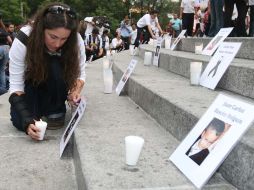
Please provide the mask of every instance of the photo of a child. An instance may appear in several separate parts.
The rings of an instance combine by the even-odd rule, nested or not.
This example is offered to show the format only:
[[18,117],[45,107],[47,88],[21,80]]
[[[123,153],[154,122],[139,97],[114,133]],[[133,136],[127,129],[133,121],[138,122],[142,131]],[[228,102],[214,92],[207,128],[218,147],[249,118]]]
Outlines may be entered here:
[[190,158],[196,163],[200,166],[210,152],[211,152],[218,142],[228,130],[229,129],[231,125],[224,122],[216,118],[213,118],[206,128],[205,128],[201,134],[195,141],[185,154]]

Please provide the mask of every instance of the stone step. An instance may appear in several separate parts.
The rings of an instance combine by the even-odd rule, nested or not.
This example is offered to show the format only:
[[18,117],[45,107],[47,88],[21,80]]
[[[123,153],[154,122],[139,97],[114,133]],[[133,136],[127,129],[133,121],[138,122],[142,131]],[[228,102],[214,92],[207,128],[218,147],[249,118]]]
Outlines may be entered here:
[[[185,137],[216,97],[221,92],[247,100],[253,103],[253,100],[221,89],[214,91],[198,86],[191,86],[188,79],[178,75],[153,66],[143,66],[143,60],[139,57],[133,57],[139,61],[135,70],[127,84],[125,90],[129,97],[162,126],[180,141]],[[253,162],[254,150],[254,138],[253,140],[254,129],[252,125],[248,131],[239,142],[219,169],[219,172],[231,183],[240,189],[253,189],[254,175],[254,166]],[[114,75],[116,80],[119,80],[125,70],[131,59],[128,52],[126,51],[115,55],[114,56],[115,63],[114,68]]]
[[[189,190],[195,188],[185,177],[168,159],[170,155],[178,145],[179,141],[157,123],[138,106],[134,103],[126,96],[117,96],[115,92],[111,94],[104,94],[103,89],[102,66],[100,59],[88,65],[86,71],[87,75],[87,79],[84,93],[87,99],[87,108],[84,116],[75,132],[74,161],[79,174],[78,178],[79,189],[96,190],[147,190],[151,189],[156,190],[178,190],[182,189]],[[125,149],[124,138],[129,135],[135,135],[142,136],[145,140],[144,146],[137,166],[133,167],[127,167],[125,163]],[[207,184],[204,189],[224,189],[236,189],[223,179],[219,173],[216,173]],[[117,64],[121,65],[119,61],[125,59],[118,59]],[[125,60],[122,66],[126,67]]]
[[46,132],[46,136],[44,141],[36,142],[30,139],[26,134],[15,129],[10,122],[9,109],[9,104],[8,100],[9,94],[0,96],[0,121],[1,125],[0,130],[0,187],[1,190],[22,190],[26,189],[49,190],[63,189],[64,190],[77,189],[76,175],[73,161],[71,155],[70,149],[68,147],[65,155],[61,160],[59,157],[59,148],[60,136],[63,132],[64,129],[49,131]]
[[[225,39],[225,41],[232,42],[242,42],[241,48],[240,49],[236,56],[236,58],[249,59],[254,59],[254,38],[252,37],[239,37],[235,38],[233,37],[229,37]],[[181,40],[176,48],[176,50],[180,51],[193,52],[194,54],[195,50],[195,42],[202,42],[204,47],[213,39],[211,38],[185,38]]]
[[[217,88],[224,89],[247,97],[254,98],[254,61],[245,59],[239,59],[235,58],[228,68],[218,84]],[[193,53],[189,52],[178,51],[174,51],[163,49],[161,49],[159,64],[159,67],[168,71],[178,74],[187,78],[191,77],[190,76],[190,62],[195,61],[199,61],[203,62],[203,70],[210,61],[211,57],[203,55],[197,55]],[[142,45],[140,48],[140,52],[139,54],[142,59],[145,51],[150,51],[154,52],[155,48],[149,45]]]

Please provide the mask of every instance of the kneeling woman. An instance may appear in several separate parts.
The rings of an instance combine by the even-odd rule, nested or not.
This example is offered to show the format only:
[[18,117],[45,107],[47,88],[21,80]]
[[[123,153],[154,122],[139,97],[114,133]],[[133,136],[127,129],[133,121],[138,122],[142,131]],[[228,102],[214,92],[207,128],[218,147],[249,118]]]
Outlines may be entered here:
[[66,110],[65,101],[68,100],[69,104],[74,104],[78,102],[80,98],[85,79],[85,54],[84,43],[81,37],[78,33],[78,22],[76,14],[69,6],[61,3],[54,3],[46,6],[38,12],[32,25],[23,27],[14,41],[10,51],[10,96],[9,101],[11,105],[11,121],[16,128],[25,132],[34,139],[38,141],[39,135],[39,129],[35,125],[35,121],[42,118],[48,122],[48,127],[56,129],[63,126]]

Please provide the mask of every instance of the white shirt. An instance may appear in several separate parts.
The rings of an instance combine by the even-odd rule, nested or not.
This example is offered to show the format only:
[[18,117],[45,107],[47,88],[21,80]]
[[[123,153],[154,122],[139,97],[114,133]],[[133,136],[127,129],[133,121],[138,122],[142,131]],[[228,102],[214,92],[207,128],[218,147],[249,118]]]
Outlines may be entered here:
[[154,26],[156,26],[158,22],[158,18],[156,16],[155,19],[152,19],[150,14],[145,14],[142,18],[141,17],[137,23],[137,27],[142,28],[149,25]]
[[181,8],[183,8],[183,13],[195,13],[195,9],[193,8],[197,5],[195,5],[195,0],[182,0],[181,4]]
[[[89,42],[90,43],[95,43],[97,46],[99,43],[99,48],[102,48],[102,39],[100,35],[97,35],[95,38],[95,40],[92,34],[88,34],[87,36],[86,34],[85,45],[86,46],[90,46]],[[90,38],[88,37],[91,36]],[[91,42],[90,40],[91,37]]]
[[122,44],[122,39],[117,40],[119,39],[115,38],[113,38],[111,44],[112,48],[115,48],[121,44]]
[[[10,94],[17,91],[21,91],[24,92],[24,88],[25,84],[24,83],[25,63],[25,59],[26,51],[27,51],[26,47],[21,41],[16,38],[15,39],[9,52],[10,62],[9,68],[10,78]],[[85,71],[85,62],[86,58],[84,44],[83,40],[79,33],[77,34],[78,38],[78,43],[80,50],[80,59],[79,57],[80,62],[80,66],[81,74],[78,78],[84,81],[85,81],[86,76]],[[29,36],[32,28],[30,28],[32,27],[27,25],[27,26],[21,28],[21,29],[25,34]]]

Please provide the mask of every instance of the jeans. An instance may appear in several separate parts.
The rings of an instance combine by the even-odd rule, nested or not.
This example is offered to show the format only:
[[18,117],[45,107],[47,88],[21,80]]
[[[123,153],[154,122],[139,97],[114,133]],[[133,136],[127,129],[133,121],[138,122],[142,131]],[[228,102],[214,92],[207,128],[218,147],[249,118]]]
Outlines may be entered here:
[[249,35],[250,37],[254,37],[254,5],[251,5],[250,8],[250,22]]
[[218,33],[221,28],[223,28],[224,21],[223,18],[223,12],[224,0],[210,0],[211,14],[211,22],[210,29],[208,35],[208,36],[213,37]]
[[248,8],[245,1],[243,0],[225,0],[225,23],[224,27],[232,27],[232,21],[231,19],[234,7],[234,5],[235,3],[237,8],[238,14],[238,16],[236,21],[236,25],[233,31],[233,34],[229,35],[232,36],[243,37],[247,36],[245,22],[245,20]]
[[183,31],[185,29],[187,30],[185,35],[190,36],[194,35],[192,34],[193,30],[194,17],[194,13],[183,13],[182,23],[182,27]]
[[9,46],[7,45],[0,45],[0,95],[1,95],[7,92],[6,84],[6,80],[5,69],[7,63],[9,59]]

